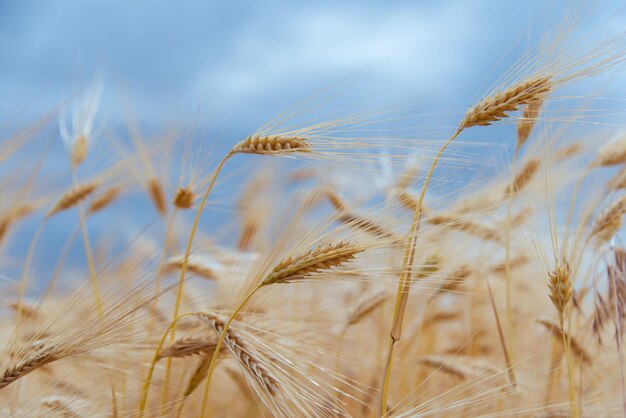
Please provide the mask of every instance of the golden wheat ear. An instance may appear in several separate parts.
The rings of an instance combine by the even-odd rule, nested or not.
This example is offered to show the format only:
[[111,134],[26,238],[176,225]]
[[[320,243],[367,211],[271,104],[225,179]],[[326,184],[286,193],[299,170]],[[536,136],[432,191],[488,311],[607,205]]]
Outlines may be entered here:
[[218,315],[209,313],[207,314],[198,314],[198,318],[205,322],[215,331],[217,335],[221,335],[225,331],[224,341],[232,353],[240,362],[246,371],[251,376],[269,393],[273,396],[277,394],[279,387],[277,379],[272,375],[264,364],[264,360],[253,350],[248,345],[232,328],[225,329],[225,325],[227,320]]
[[179,209],[189,209],[192,207],[196,197],[191,187],[179,187],[176,192],[173,202],[174,206]]
[[544,76],[530,79],[506,89],[482,100],[476,105],[469,109],[459,126],[460,131],[461,130],[475,126],[487,126],[501,119],[508,117],[508,113],[518,110],[522,106],[539,101],[543,101],[550,92],[552,88],[551,77]]
[[257,135],[249,137],[245,140],[237,144],[233,149],[233,153],[247,153],[260,154],[277,155],[298,152],[310,152],[312,149],[311,143],[307,139],[299,137],[279,136],[262,136]]
[[289,257],[274,267],[272,271],[262,282],[263,286],[281,283],[287,283],[301,279],[324,270],[329,270],[342,265],[353,259],[356,255],[365,250],[362,246],[345,241],[333,244],[333,243],[322,244],[315,249],[303,254],[293,257]]
[[96,181],[93,182],[81,184],[74,187],[70,190],[64,193],[61,197],[51,209],[46,216],[48,218],[55,214],[75,206],[84,200],[94,192],[100,184]]

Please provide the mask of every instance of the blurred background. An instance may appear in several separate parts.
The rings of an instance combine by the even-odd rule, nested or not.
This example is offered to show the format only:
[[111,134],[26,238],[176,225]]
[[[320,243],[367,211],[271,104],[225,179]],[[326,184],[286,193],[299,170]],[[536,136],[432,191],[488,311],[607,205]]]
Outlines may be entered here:
[[[9,130],[27,126],[63,104],[71,109],[73,100],[99,84],[101,90],[90,159],[94,173],[113,163],[112,136],[128,137],[129,125],[139,126],[148,148],[155,134],[173,128],[195,141],[192,153],[210,168],[224,151],[273,118],[328,86],[337,86],[340,99],[324,104],[326,113],[381,107],[408,100],[429,118],[415,122],[415,135],[441,141],[457,124],[467,107],[482,97],[508,68],[559,30],[561,22],[577,20],[574,31],[589,42],[623,32],[626,27],[626,14],[620,1],[577,5],[567,1],[398,1],[232,2],[135,0],[47,1],[0,1],[0,122]],[[118,229],[139,232],[132,216],[155,217],[151,204],[144,198],[126,200],[115,207]],[[42,171],[59,190],[68,187],[70,176],[66,154],[60,144],[50,150]],[[39,249],[39,264],[58,259],[58,248],[67,238],[67,225],[76,221],[75,213],[50,223],[47,240],[58,236],[58,244]],[[42,145],[60,135],[56,119],[43,129],[44,140],[29,145],[31,153],[20,152],[12,164],[34,164]],[[26,223],[11,252],[18,260],[24,253],[41,218]],[[625,78],[611,79],[610,98],[626,98]],[[503,161],[514,145],[514,131],[508,127],[506,149],[487,159]],[[609,117],[618,125],[622,116],[620,100],[609,100],[601,106],[617,110]],[[94,235],[110,231],[110,222],[96,219],[88,225]],[[176,167],[170,168],[169,194],[176,185]],[[251,160],[243,158],[231,164],[238,170]],[[590,91],[599,86],[591,79],[583,89]],[[90,167],[81,175],[88,178]]]

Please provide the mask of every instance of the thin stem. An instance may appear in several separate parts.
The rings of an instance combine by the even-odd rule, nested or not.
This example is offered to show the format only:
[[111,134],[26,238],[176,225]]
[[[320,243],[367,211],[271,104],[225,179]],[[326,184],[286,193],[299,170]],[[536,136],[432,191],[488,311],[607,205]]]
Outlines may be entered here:
[[197,313],[188,313],[181,315],[174,320],[170,324],[164,333],[158,345],[154,355],[147,375],[144,381],[142,392],[139,404],[139,418],[143,417],[147,401],[148,393],[155,366],[159,359],[160,353],[168,334],[174,330],[178,321],[186,317],[197,315]]
[[491,303],[492,309],[493,310],[499,336],[505,358],[509,380],[513,387],[517,386],[516,385],[516,380],[512,364],[508,347],[502,329],[497,308],[494,298],[491,286],[487,278],[487,285]]
[[393,338],[389,340],[388,351],[388,355],[385,366],[384,377],[382,392],[382,401],[385,404],[381,404],[381,417],[387,414],[387,404],[389,389],[390,380],[394,348],[395,342]]
[[[99,318],[102,318],[103,312],[102,301],[97,279],[97,275],[93,253],[86,224],[87,216],[86,212],[83,208],[80,202],[77,205],[79,217],[79,222],[81,231],[84,250],[91,284],[96,305],[97,312]],[[72,179],[74,188],[78,183],[76,172],[72,169]]]
[[84,217],[84,212],[81,205],[78,205],[81,231],[84,249],[91,283],[96,304],[97,313],[99,318],[102,318],[103,312],[102,300],[97,280],[97,274],[91,246],[86,224],[86,217]]
[[208,402],[208,397],[211,379],[220,350],[225,338],[230,325],[234,319],[240,312],[258,290],[264,286],[263,284],[259,284],[246,296],[232,314],[224,326],[213,354],[207,375],[200,416],[204,417],[207,410]]
[[579,414],[577,405],[574,385],[573,366],[571,358],[569,340],[566,336],[563,326],[563,322],[561,318],[561,329],[560,327],[563,342],[567,365],[568,375],[569,392],[570,412],[570,416],[574,418],[579,418]]
[[21,306],[22,301],[24,300],[24,296],[26,293],[26,284],[28,281],[28,275],[30,271],[30,266],[33,260],[33,257],[35,253],[35,248],[36,248],[44,228],[46,225],[47,217],[41,224],[35,233],[33,239],[28,248],[28,252],[26,255],[26,260],[24,260],[24,270],[22,270],[22,277],[20,280],[20,284],[17,295],[18,306]]
[[[154,300],[155,307],[158,303],[161,290],[161,284],[164,272],[164,268],[167,257],[169,253],[171,237],[175,223],[176,216],[178,209],[174,208],[169,217],[166,228],[165,237],[165,247],[160,259],[158,272],[155,289],[155,302]],[[172,358],[168,356],[163,386],[162,401],[162,407],[164,411],[168,401],[169,391],[169,385],[171,370]]]
[[411,280],[416,247],[421,218],[423,201],[429,184],[437,164],[441,156],[450,143],[461,133],[462,128],[459,128],[444,144],[440,149],[433,162],[425,180],[415,210],[409,234],[407,238],[403,260],[403,265],[399,281],[393,319],[390,334],[389,349],[388,358],[385,367],[385,371],[383,383],[383,390],[381,391],[380,408],[381,416],[384,416],[387,412],[388,388],[391,375],[391,370],[393,354],[393,345],[401,339],[402,323],[407,303]]
[[[173,317],[175,324],[175,321],[178,316],[183,292],[185,276],[186,276],[189,258],[195,235],[201,215],[207,201],[208,197],[221,170],[225,162],[234,154],[231,150],[221,161],[217,167],[212,179],[203,196],[198,208],[188,240],[181,268],[181,272],[179,280]],[[173,342],[175,340],[176,326],[173,327],[170,341]]]

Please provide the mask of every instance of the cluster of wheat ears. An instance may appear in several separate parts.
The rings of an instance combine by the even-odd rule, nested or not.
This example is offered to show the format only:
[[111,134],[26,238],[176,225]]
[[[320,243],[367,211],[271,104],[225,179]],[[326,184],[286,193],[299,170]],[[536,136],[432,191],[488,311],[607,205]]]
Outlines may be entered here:
[[[180,145],[170,133],[146,146],[131,123],[132,149],[94,175],[84,175],[94,147],[95,98],[79,104],[68,129],[64,107],[0,142],[0,161],[3,166],[0,237],[5,248],[20,237],[30,245],[18,264],[20,275],[3,279],[2,360],[0,367],[0,416],[120,417],[175,416],[395,417],[416,416],[626,416],[622,342],[626,299],[626,251],[616,238],[626,211],[626,139],[612,139],[609,124],[590,124],[583,137],[575,128],[601,117],[585,97],[559,93],[581,79],[616,73],[626,56],[621,36],[584,51],[562,47],[563,39],[516,64],[489,94],[469,108],[445,141],[387,137],[372,127],[364,112],[289,129],[288,120],[311,104],[310,100],[236,144],[212,170],[204,158],[192,172],[183,166],[174,187],[155,166]],[[112,208],[132,195],[146,197],[154,206],[125,247],[111,256],[88,229],[93,217],[115,234],[126,235],[128,226]],[[292,156],[290,164],[229,179],[243,190],[221,227],[211,226],[222,169],[239,159],[283,161]],[[48,137],[58,118],[68,153],[72,183],[57,193],[39,172],[49,153],[33,159],[33,144]],[[471,182],[472,165],[486,166],[453,146],[487,137],[495,124],[517,142],[488,139],[482,146],[514,150],[504,166],[488,167],[488,174]],[[38,250],[46,245],[46,227],[62,215],[71,232],[54,268],[37,268]],[[84,274],[64,270],[67,255],[76,242],[87,265]],[[367,180],[381,160],[390,175],[382,182]],[[35,222],[39,227],[33,235],[21,226]],[[369,147],[400,150],[378,155]],[[578,101],[574,111],[557,106]]]

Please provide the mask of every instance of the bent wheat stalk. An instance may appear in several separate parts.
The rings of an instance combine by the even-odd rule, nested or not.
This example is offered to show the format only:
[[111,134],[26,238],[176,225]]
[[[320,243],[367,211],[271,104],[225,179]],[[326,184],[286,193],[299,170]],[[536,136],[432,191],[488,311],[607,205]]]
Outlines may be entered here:
[[[198,206],[190,233],[188,239],[182,263],[174,309],[170,342],[174,342],[176,333],[176,319],[178,318],[183,291],[191,250],[201,215],[215,182],[225,163],[234,155],[238,153],[248,153],[272,155],[282,155],[290,153],[307,152],[311,152],[311,145],[306,139],[302,138],[275,136],[257,136],[251,136],[234,146],[219,163],[203,196]],[[166,375],[169,375],[170,365],[166,369]],[[145,407],[145,400],[141,410],[142,415]],[[154,356],[158,356],[159,352],[157,351]]]
[[408,298],[411,277],[421,219],[423,200],[434,171],[444,151],[458,136],[463,130],[475,126],[487,126],[501,119],[508,117],[508,112],[514,111],[525,105],[545,97],[549,94],[552,88],[552,84],[548,76],[529,78],[528,79],[482,100],[475,106],[469,109],[456,131],[442,146],[435,157],[428,172],[415,208],[413,218],[407,239],[397,293],[388,346],[388,353],[385,367],[380,400],[380,408],[381,416],[386,415],[392,365],[394,344],[401,339],[402,323]]

